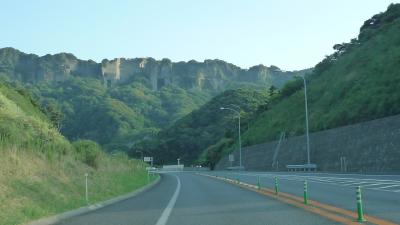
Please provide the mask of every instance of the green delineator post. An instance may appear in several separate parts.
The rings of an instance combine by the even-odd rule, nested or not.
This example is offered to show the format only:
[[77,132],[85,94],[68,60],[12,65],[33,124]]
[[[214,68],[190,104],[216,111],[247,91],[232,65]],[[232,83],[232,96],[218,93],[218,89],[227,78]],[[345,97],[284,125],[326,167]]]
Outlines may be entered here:
[[361,189],[359,185],[356,189],[356,196],[357,204],[358,222],[361,222],[366,221],[363,214],[363,209],[362,200]]
[[277,177],[274,177],[275,183],[275,193],[277,196],[279,192],[278,179]]
[[258,189],[261,189],[260,178],[258,175],[257,180],[257,185]]
[[306,204],[307,206],[308,202],[308,193],[307,182],[305,179],[304,184],[304,204]]

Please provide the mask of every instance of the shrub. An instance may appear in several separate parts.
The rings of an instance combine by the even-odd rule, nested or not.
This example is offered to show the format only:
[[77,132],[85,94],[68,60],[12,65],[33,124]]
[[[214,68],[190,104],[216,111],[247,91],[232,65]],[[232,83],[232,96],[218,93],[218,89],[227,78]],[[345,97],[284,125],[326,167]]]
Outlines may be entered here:
[[97,168],[99,163],[100,157],[102,152],[101,148],[96,142],[88,140],[78,140],[73,143],[74,148],[77,154],[78,159],[85,163],[86,164],[94,168]]
[[281,98],[286,98],[290,96],[296,92],[303,88],[303,82],[302,78],[299,78],[292,80],[286,83],[281,90],[280,94]]

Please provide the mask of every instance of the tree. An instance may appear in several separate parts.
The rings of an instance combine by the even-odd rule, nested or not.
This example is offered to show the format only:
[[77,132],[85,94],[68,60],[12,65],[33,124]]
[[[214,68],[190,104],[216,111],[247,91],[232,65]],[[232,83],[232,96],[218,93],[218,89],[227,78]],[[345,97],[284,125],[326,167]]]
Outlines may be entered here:
[[286,98],[290,96],[296,92],[303,88],[303,81],[301,78],[297,78],[295,79],[290,81],[286,83],[283,87],[280,92],[280,96],[283,98]]
[[59,131],[61,128],[61,123],[64,118],[64,114],[59,110],[58,109],[55,103],[51,102],[49,102],[46,107],[46,113],[48,117],[52,123],[54,127],[56,127]]
[[276,93],[274,92],[278,89],[273,85],[272,84],[269,88],[269,96],[271,97]]

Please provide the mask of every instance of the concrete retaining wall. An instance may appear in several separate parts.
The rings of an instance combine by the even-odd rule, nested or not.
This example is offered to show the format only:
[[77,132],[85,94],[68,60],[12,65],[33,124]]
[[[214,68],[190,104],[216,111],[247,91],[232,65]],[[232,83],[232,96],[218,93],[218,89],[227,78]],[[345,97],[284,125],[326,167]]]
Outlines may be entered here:
[[[345,155],[347,162],[347,168],[348,172],[400,172],[400,115],[398,115],[366,122],[342,127],[313,133],[310,134],[310,141],[311,163],[316,163],[321,171],[340,171],[340,157]],[[272,170],[273,155],[278,141],[270,142],[246,147],[242,149],[242,158],[243,164],[247,170]],[[277,159],[279,163],[279,170],[286,170],[285,166],[288,164],[302,164],[306,163],[307,152],[306,151],[306,139],[304,135],[303,136],[291,137],[282,142]],[[231,165],[226,155],[217,165],[215,169],[224,169]],[[232,165],[238,165],[239,154],[237,150],[233,153],[236,161]]]

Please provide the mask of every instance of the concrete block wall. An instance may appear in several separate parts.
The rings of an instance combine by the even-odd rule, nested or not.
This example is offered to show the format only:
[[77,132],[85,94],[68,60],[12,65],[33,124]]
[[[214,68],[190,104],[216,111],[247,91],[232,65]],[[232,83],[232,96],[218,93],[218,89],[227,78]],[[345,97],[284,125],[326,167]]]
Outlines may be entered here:
[[[311,163],[318,164],[318,171],[340,171],[340,156],[346,157],[348,172],[374,173],[375,172],[400,172],[400,115],[389,117],[323,131],[310,133],[310,147]],[[274,151],[279,141],[265,143],[242,148],[242,162],[247,170],[273,170],[272,166]],[[280,171],[286,170],[286,165],[291,164],[305,164],[307,155],[306,148],[306,139],[304,135],[302,136],[290,137],[282,142],[277,159]],[[231,165],[226,155],[217,165],[215,169],[223,169]],[[233,166],[238,165],[239,155],[238,150],[233,152],[235,160]]]

